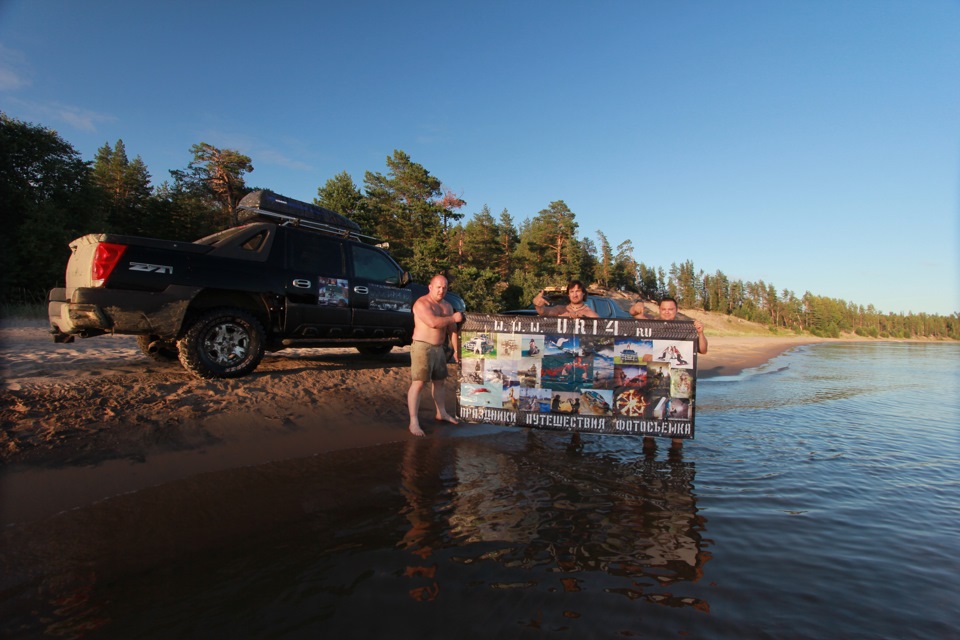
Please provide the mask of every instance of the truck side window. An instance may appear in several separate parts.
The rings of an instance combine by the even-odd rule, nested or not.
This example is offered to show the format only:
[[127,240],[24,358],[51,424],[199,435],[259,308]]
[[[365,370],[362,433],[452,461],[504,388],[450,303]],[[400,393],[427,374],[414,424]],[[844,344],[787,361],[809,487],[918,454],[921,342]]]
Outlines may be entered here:
[[354,276],[359,279],[395,285],[399,283],[401,274],[396,264],[380,252],[358,245],[353,245],[353,264]]
[[341,251],[341,243],[337,240],[307,233],[288,234],[288,265],[295,270],[310,274],[331,277],[343,277],[343,263]]
[[252,236],[241,244],[242,249],[255,252],[260,250],[267,236],[267,232],[265,230]]

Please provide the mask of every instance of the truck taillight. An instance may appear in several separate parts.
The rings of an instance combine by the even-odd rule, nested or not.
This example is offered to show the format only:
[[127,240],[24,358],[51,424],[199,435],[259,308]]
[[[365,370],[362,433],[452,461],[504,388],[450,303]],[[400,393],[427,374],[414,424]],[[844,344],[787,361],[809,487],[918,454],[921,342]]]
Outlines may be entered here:
[[111,243],[99,243],[95,249],[92,266],[92,286],[98,287],[103,285],[105,281],[110,275],[119,261],[126,248],[126,245]]

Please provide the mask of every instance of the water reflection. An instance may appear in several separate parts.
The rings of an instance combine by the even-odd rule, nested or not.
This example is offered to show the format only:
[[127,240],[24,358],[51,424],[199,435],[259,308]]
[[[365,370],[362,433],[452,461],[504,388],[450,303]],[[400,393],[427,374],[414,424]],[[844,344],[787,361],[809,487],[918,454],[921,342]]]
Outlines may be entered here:
[[0,529],[0,638],[32,638],[48,634],[102,638],[239,637],[567,637],[781,637],[806,638],[955,637],[959,567],[956,552],[960,375],[958,346],[865,345],[861,362],[844,346],[793,353],[789,368],[732,383],[705,381],[698,393],[698,437],[680,457],[644,458],[637,438],[585,436],[579,446],[569,446],[569,434],[466,425],[448,431],[449,436],[347,451],[198,476],[115,498],[41,521]]
[[695,465],[676,455],[664,460],[647,457],[599,455],[595,452],[581,453],[562,446],[562,436],[531,431],[519,437],[460,442],[451,456],[437,455],[444,446],[440,441],[412,441],[406,444],[403,460],[403,490],[408,504],[404,511],[410,525],[398,545],[418,558],[407,567],[408,575],[428,579],[410,591],[414,599],[434,599],[441,590],[444,569],[435,560],[438,547],[456,547],[459,551],[450,561],[469,566],[489,577],[480,582],[491,589],[539,588],[575,593],[584,589],[584,582],[601,583],[605,592],[656,603],[710,610],[701,598],[667,593],[664,588],[681,582],[698,582],[709,557],[701,542],[706,519],[698,515],[694,491]]
[[439,505],[443,502],[444,488],[442,478],[445,468],[442,442],[438,438],[409,441],[404,448],[401,466],[401,486],[408,505],[400,511],[410,524],[397,547],[410,553],[413,557],[405,568],[404,576],[413,580],[409,591],[410,597],[418,601],[435,600],[439,593],[439,584],[437,580],[437,562],[431,560],[434,547],[443,545],[444,529],[442,521],[435,516],[435,512],[442,511]]
[[[505,611],[498,634],[513,638],[518,628],[637,631],[651,628],[649,616],[640,626],[636,607],[649,603],[708,611],[708,605],[693,589],[710,554],[704,550],[704,518],[697,513],[693,462],[636,457],[630,450],[600,449],[598,438],[573,451],[565,445],[569,435],[505,428],[473,437],[431,438],[211,474],[122,496],[38,522],[8,528],[0,535],[4,590],[0,594],[0,632],[7,637],[35,637],[43,632],[76,635],[94,630],[97,637],[188,637],[204,632],[286,635],[333,631],[387,633],[401,625],[408,632],[447,633],[484,624],[490,610]],[[440,608],[427,617],[419,607],[434,605]],[[370,616],[372,601],[380,614]]]

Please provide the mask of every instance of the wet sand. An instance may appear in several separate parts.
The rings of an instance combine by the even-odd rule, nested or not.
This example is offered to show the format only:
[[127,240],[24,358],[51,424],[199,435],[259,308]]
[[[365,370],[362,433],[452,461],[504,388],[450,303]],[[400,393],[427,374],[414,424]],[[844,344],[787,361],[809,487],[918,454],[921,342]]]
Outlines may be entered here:
[[745,370],[760,366],[777,356],[798,346],[825,342],[825,339],[810,336],[800,337],[761,337],[757,336],[739,337],[718,336],[709,338],[709,352],[698,356],[698,378],[706,378],[735,375]]
[[[7,322],[0,329],[0,368],[2,372],[0,452],[0,524],[34,520],[111,496],[204,473],[410,439],[404,398],[409,382],[409,351],[398,348],[384,360],[364,359],[352,349],[332,350],[295,349],[267,355],[255,374],[238,380],[204,381],[191,377],[177,364],[159,364],[142,355],[130,336],[105,336],[63,345],[53,343],[42,322]],[[813,338],[745,337],[711,337],[709,353],[698,358],[700,377],[727,376],[758,365],[795,346],[823,341]],[[433,422],[430,398],[423,393],[420,420],[428,436],[441,436],[455,429],[468,432],[477,427],[454,427]],[[453,385],[448,384],[448,408],[456,406]]]

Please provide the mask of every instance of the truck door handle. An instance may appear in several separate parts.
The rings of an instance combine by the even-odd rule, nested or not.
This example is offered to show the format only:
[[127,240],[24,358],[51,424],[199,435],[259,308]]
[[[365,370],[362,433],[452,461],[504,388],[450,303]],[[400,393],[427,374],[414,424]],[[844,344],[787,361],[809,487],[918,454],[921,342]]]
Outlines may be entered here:
[[354,289],[355,292],[361,295],[367,295],[369,292],[368,288],[364,286],[355,286]]
[[294,279],[292,282],[293,286],[299,288],[304,288],[308,289],[312,287],[311,281],[306,279]]

